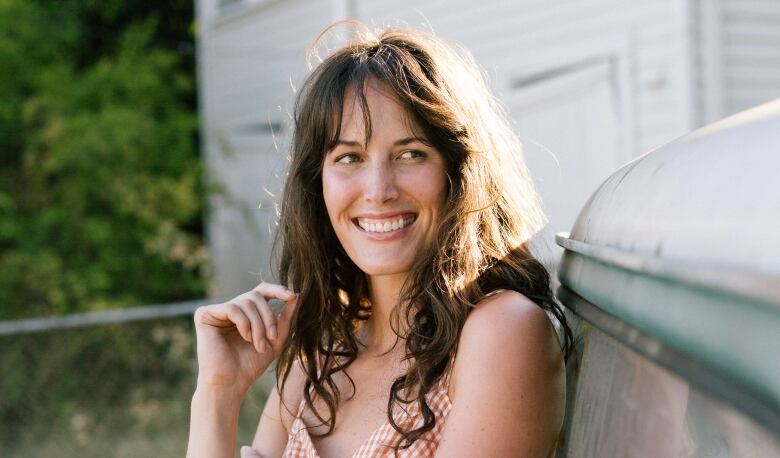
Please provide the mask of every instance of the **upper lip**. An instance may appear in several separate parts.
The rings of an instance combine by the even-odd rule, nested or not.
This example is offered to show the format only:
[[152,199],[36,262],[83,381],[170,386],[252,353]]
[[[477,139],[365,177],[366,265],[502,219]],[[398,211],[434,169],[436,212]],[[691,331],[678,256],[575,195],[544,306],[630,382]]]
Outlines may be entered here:
[[388,219],[394,217],[398,217],[410,215],[415,215],[415,212],[407,211],[402,211],[400,212],[396,211],[394,212],[390,212],[371,214],[362,214],[353,216],[353,218],[358,219]]

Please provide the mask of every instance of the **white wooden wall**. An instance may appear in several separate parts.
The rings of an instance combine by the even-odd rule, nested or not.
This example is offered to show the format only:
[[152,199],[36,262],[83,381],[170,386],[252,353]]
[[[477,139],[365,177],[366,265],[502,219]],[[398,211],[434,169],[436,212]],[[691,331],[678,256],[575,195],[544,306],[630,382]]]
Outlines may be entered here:
[[595,1],[452,1],[357,2],[357,16],[363,20],[372,19],[377,25],[397,23],[398,18],[414,26],[431,25],[438,34],[464,44],[487,70],[494,88],[507,105],[524,143],[526,157],[544,201],[550,224],[541,238],[547,241],[538,253],[549,261],[557,259],[561,251],[552,242],[554,233],[569,230],[580,209],[593,191],[610,173],[635,156],[690,130],[693,117],[690,81],[691,63],[687,38],[689,24],[685,2],[675,0]]
[[699,94],[702,124],[714,121],[751,107],[780,97],[780,0],[700,0],[701,22],[699,26],[701,37],[699,44],[701,70],[700,75],[702,90]]
[[215,0],[201,0],[198,4],[199,16],[199,81],[205,164],[214,180],[224,185],[231,197],[230,201],[220,198],[213,199],[211,213],[207,215],[208,240],[215,270],[212,296],[228,296],[245,290],[270,277],[270,250],[275,224],[275,201],[284,179],[293,89],[306,73],[304,56],[309,43],[331,18],[330,4],[321,2],[257,0],[248,4],[234,4],[220,15]]
[[[231,294],[253,285],[261,273],[267,277],[269,240],[273,222],[272,199],[262,188],[275,192],[280,188],[286,146],[283,132],[276,150],[267,126],[286,122],[292,99],[291,83],[300,82],[305,73],[304,52],[315,34],[332,20],[350,15],[375,26],[400,24],[432,28],[437,34],[465,45],[487,71],[492,86],[507,106],[525,146],[525,153],[552,224],[542,237],[550,246],[553,232],[568,230],[586,199],[606,176],[628,160],[693,128],[697,111],[693,73],[695,67],[689,1],[680,0],[500,1],[433,0],[361,1],[248,0],[218,11],[216,0],[199,0],[201,93],[206,164],[234,193],[260,229],[254,236],[245,229],[239,211],[219,207],[209,219],[210,243],[215,258],[217,295]],[[553,247],[550,260],[559,252]]]
[[725,72],[726,106],[726,115],[734,113],[771,100],[780,97],[780,0],[723,0],[723,48]]

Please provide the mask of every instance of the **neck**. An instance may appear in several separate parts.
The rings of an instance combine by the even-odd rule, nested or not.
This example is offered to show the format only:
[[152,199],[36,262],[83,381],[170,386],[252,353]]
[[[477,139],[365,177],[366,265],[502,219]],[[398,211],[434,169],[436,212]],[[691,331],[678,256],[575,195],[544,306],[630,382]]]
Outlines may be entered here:
[[[365,324],[364,343],[370,352],[386,352],[402,342],[396,335],[391,326],[391,317],[392,311],[397,304],[401,288],[406,278],[406,273],[389,275],[369,276],[370,298],[372,306],[371,318]],[[398,331],[404,333],[404,320],[400,320],[399,326],[403,326]]]

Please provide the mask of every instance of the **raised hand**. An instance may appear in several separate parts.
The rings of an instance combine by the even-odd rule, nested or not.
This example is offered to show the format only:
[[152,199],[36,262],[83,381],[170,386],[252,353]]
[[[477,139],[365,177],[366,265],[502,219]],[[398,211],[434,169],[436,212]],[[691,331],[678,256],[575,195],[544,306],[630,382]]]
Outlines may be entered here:
[[[226,391],[242,397],[251,385],[267,368],[280,353],[289,333],[290,324],[299,296],[281,285],[262,283],[253,289],[226,302],[197,308],[194,316],[197,341],[198,371],[198,386]],[[285,304],[277,318],[268,303],[273,299],[283,300]]]

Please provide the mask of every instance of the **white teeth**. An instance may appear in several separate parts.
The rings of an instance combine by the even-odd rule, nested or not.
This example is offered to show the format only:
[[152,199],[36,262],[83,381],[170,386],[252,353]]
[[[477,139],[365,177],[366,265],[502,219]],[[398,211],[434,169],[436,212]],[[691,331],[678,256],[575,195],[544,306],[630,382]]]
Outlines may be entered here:
[[379,233],[388,232],[396,230],[402,229],[410,224],[414,219],[409,219],[408,221],[404,221],[404,217],[400,217],[396,220],[392,221],[388,221],[377,223],[370,223],[363,220],[358,219],[357,224],[364,230],[368,232],[375,232]]

